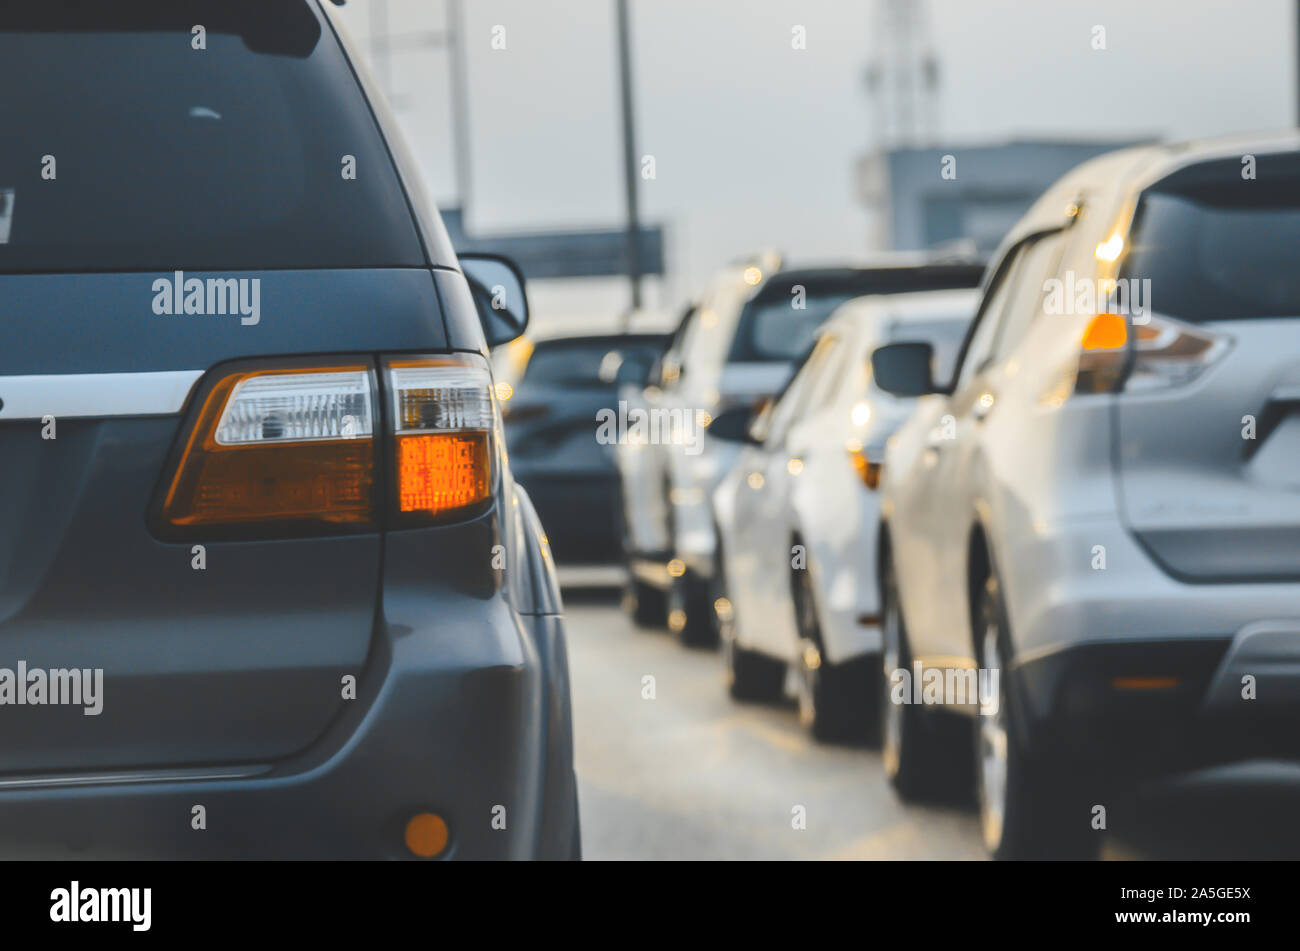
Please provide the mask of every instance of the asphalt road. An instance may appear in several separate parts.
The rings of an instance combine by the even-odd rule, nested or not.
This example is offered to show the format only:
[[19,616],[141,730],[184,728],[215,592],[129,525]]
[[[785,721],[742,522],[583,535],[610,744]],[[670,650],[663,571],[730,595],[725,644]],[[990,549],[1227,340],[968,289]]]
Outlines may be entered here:
[[[974,808],[957,800],[950,808],[902,805],[884,780],[877,751],[815,743],[800,726],[794,707],[743,706],[728,699],[717,653],[684,648],[666,633],[639,630],[624,616],[613,592],[566,591],[571,674],[573,679],[576,759],[580,790],[585,858],[603,859],[984,859]],[[1267,765],[1210,774],[1147,793],[1142,799],[1143,832],[1130,840],[1106,840],[1105,858],[1300,858],[1300,768]],[[653,677],[654,699],[646,699],[645,677]]]

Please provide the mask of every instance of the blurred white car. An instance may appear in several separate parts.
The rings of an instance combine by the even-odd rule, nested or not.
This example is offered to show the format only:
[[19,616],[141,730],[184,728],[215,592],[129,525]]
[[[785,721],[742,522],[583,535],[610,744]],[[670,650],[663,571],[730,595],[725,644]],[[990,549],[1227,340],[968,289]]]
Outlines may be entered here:
[[949,371],[979,297],[976,291],[964,289],[861,297],[842,304],[820,328],[810,354],[777,401],[753,421],[749,441],[712,496],[722,576],[716,594],[728,683],[736,698],[772,699],[780,695],[792,668],[802,719],[819,739],[844,738],[868,734],[878,706],[874,699],[881,641],[875,559],[879,506],[876,489],[886,440],[913,408],[914,400],[894,398],[874,385],[869,361],[876,346],[911,340],[933,345],[939,372]]
[[[619,438],[616,455],[620,478],[628,585],[627,605],[638,625],[661,626],[669,621],[669,595],[694,581],[679,557],[679,541],[684,533],[682,511],[701,507],[706,498],[704,486],[711,488],[735,448],[720,439],[705,443],[705,427],[717,421],[720,430],[747,419],[754,402],[780,387],[788,374],[788,364],[761,368],[757,375],[724,371],[743,307],[750,296],[779,265],[779,255],[766,252],[722,269],[686,310],[647,386],[624,386],[619,395],[620,420],[628,419],[626,438]],[[705,640],[709,631],[684,623],[685,612],[679,608],[672,621],[686,638],[699,634]]]
[[837,307],[856,296],[977,287],[983,268],[970,260],[936,259],[933,255],[900,253],[882,256],[867,264],[786,268],[772,275],[767,269],[776,259],[747,264],[723,273],[689,316],[663,358],[661,384],[645,389],[645,407],[675,420],[674,438],[651,440],[643,462],[633,471],[634,448],[626,453],[629,474],[622,484],[639,491],[625,494],[624,505],[629,526],[629,559],[638,620],[653,623],[661,618],[687,643],[713,644],[718,633],[713,590],[717,585],[712,494],[737,457],[754,405],[780,391],[811,344],[817,329]]

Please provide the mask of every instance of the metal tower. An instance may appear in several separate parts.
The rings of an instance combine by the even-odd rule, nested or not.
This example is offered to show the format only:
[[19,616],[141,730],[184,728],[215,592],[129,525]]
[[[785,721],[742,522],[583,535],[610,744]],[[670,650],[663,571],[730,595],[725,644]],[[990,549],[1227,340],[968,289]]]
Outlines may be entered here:
[[873,13],[872,52],[865,74],[865,83],[871,104],[873,145],[879,151],[897,147],[930,145],[936,141],[938,133],[939,64],[929,34],[929,14],[927,0],[875,0]]

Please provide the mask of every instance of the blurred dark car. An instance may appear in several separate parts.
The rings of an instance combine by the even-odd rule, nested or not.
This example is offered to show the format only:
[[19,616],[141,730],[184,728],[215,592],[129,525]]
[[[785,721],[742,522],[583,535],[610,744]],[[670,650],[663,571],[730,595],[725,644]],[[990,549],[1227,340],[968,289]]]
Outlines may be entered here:
[[602,409],[618,414],[618,392],[626,383],[641,385],[667,344],[668,334],[639,333],[564,337],[538,341],[512,394],[502,406],[512,471],[529,492],[548,535],[556,562],[571,564],[618,563],[622,557],[618,481],[613,446],[597,442],[598,415]]

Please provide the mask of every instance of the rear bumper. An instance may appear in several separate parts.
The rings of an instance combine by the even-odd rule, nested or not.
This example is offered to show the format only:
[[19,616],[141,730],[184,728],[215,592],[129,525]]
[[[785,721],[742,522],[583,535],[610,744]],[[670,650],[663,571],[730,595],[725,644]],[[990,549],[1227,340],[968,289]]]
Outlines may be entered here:
[[[464,598],[423,611],[424,625],[396,624],[411,605],[398,604],[376,638],[375,655],[357,683],[356,699],[309,750],[275,765],[201,768],[182,778],[144,771],[105,776],[62,777],[73,785],[0,784],[0,856],[20,858],[414,858],[404,847],[404,827],[413,814],[432,811],[445,819],[451,836],[440,858],[504,858],[567,857],[577,840],[577,815],[563,630],[558,616],[519,616],[499,596],[479,602]],[[206,828],[195,829],[197,806],[203,807]],[[503,816],[505,828],[494,828],[494,818]]]
[[1032,746],[1049,754],[1102,763],[1129,773],[1154,773],[1268,757],[1300,759],[1300,738],[1293,726],[1300,714],[1300,583],[1188,584],[1166,575],[1118,524],[1106,518],[1054,526],[999,555],[999,575],[1008,593],[1016,659],[1011,676]]
[[[1179,641],[1131,642],[1083,645],[1036,658],[1013,669],[1014,696],[1024,705],[1030,748],[1043,755],[1130,776],[1152,775],[1264,758],[1300,760],[1300,738],[1293,727],[1300,712],[1300,674],[1295,666],[1251,662],[1248,644],[1225,637]],[[1244,698],[1241,671],[1254,670],[1256,699]]]

